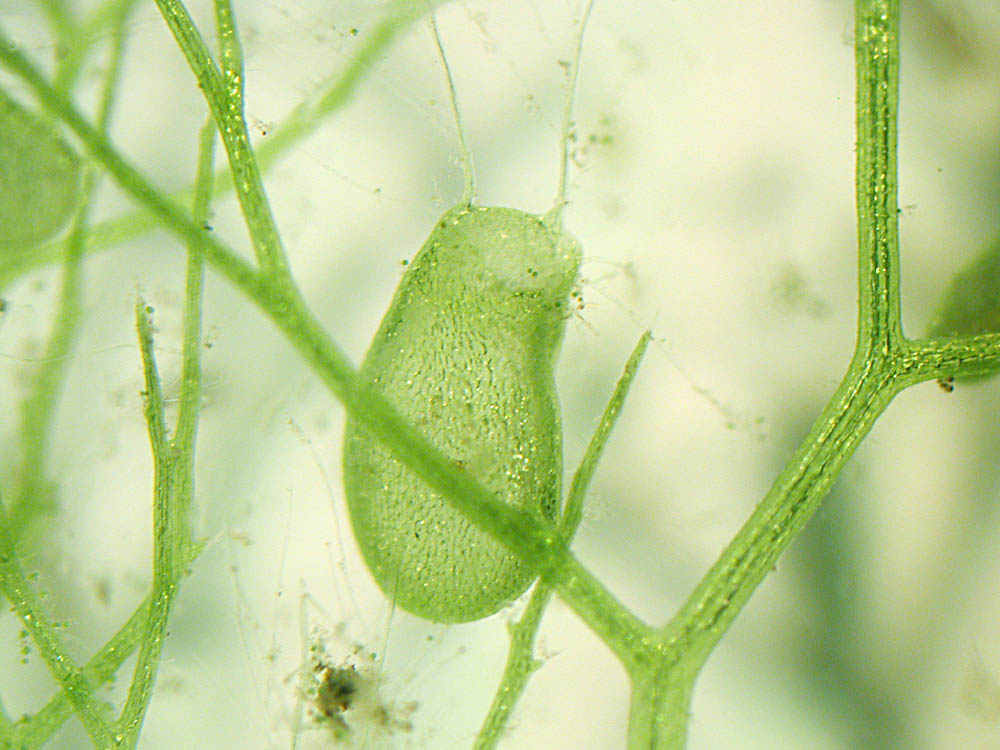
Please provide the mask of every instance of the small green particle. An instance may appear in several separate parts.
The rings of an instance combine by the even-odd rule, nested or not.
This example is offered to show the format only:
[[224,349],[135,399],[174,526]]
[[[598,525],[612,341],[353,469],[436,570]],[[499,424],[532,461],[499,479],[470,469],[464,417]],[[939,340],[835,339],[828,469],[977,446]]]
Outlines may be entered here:
[[[547,225],[542,217],[511,209],[462,205],[447,211],[406,271],[361,367],[360,376],[381,388],[387,399],[441,450],[507,502],[553,522],[559,509],[562,468],[561,430],[553,369],[569,313],[568,300],[580,265],[580,246],[566,234]],[[351,521],[365,561],[382,589],[404,610],[437,622],[464,622],[492,615],[526,589],[535,575],[496,540],[479,529],[407,468],[357,422],[348,422],[344,447],[344,480]]]
[[0,249],[29,247],[47,240],[65,226],[77,202],[80,188],[80,159],[51,124],[26,109],[0,89]]
[[31,651],[31,643],[30,634],[22,628],[19,633],[21,664],[28,664]]

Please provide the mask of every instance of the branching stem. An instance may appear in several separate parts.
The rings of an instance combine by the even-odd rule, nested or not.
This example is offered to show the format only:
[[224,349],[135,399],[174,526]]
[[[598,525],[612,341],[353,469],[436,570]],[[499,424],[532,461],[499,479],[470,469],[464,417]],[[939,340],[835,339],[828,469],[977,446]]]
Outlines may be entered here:
[[[706,659],[752,594],[817,508],[851,455],[898,392],[914,383],[940,377],[983,374],[1000,367],[1000,334],[910,341],[903,336],[900,311],[896,178],[899,0],[857,0],[855,10],[857,105],[857,175],[859,306],[857,345],[845,377],[767,495],[669,623],[657,628],[636,618],[570,553],[569,540],[580,516],[571,504],[562,527],[544,525],[500,500],[441,454],[373,388],[359,381],[354,368],[309,309],[289,273],[247,135],[243,112],[242,57],[228,0],[216,0],[217,20],[224,48],[217,68],[180,0],[157,0],[205,93],[225,145],[258,258],[258,268],[244,262],[233,249],[203,228],[203,223],[157,189],[115,149],[105,134],[90,124],[67,96],[0,33],[0,62],[29,87],[49,114],[62,120],[127,193],[186,245],[192,259],[210,264],[265,312],[356,420],[366,426],[410,468],[472,520],[510,548],[542,576],[538,605],[513,640],[522,657],[515,668],[529,672],[531,641],[551,585],[622,661],[632,681],[629,750],[680,750],[684,746],[693,684]],[[16,562],[12,536],[0,515],[0,583],[96,745],[111,747],[111,731],[91,694],[90,675],[69,661]],[[158,547],[151,610],[168,603],[187,548],[170,544]],[[144,631],[144,660],[155,665],[158,655],[151,644],[167,619],[145,620],[134,626]],[[150,410],[150,432],[156,454],[169,457],[174,447],[158,430],[162,415]],[[137,680],[138,690],[126,731],[138,726],[151,684]],[[176,530],[172,513],[182,513],[183,503],[159,499],[157,522]],[[164,464],[165,494],[178,479]],[[0,732],[10,732],[10,723],[0,716]],[[145,361],[152,363],[151,344],[144,346]],[[392,34],[411,19],[407,17],[385,33]],[[160,541],[178,538],[170,531],[157,536]],[[198,385],[197,372],[186,371],[191,383]]]

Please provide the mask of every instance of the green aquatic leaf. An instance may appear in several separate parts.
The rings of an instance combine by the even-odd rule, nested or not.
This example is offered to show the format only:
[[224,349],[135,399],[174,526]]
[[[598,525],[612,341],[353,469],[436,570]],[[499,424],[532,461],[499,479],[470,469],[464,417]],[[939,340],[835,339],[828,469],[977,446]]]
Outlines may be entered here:
[[983,253],[953,278],[928,328],[928,336],[935,337],[994,333],[1000,331],[1000,238]]
[[[373,384],[442,451],[506,501],[552,524],[558,511],[562,470],[561,429],[553,370],[568,315],[568,296],[576,279],[581,255],[578,243],[561,230],[550,227],[542,217],[511,209],[459,205],[444,215],[405,274],[360,369],[361,377]],[[367,565],[384,591],[403,609],[437,622],[461,622],[482,618],[497,611],[527,588],[535,575],[501,543],[477,527],[394,456],[361,425],[352,421],[347,426],[344,448],[344,484],[354,532]]]
[[0,199],[0,248],[22,248],[38,244],[50,238],[66,225],[78,200],[80,185],[80,159],[51,123],[28,110],[0,89]]
[[[954,276],[939,306],[928,327],[928,337],[946,337],[995,333],[1000,332],[1000,237],[979,256]],[[941,380],[942,387],[949,391],[950,380]],[[960,379],[966,382],[981,379],[978,377],[964,377]]]

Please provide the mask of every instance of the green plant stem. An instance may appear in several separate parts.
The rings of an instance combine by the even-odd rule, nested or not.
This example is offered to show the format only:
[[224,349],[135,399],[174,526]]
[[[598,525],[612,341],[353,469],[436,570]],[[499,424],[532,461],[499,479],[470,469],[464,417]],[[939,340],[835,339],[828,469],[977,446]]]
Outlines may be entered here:
[[[142,644],[129,694],[115,733],[116,747],[131,748],[135,746],[151,696],[171,605],[179,581],[187,566],[201,550],[192,544],[188,518],[193,485],[193,458],[200,394],[201,302],[203,282],[203,261],[192,252],[189,256],[184,326],[184,355],[181,400],[175,441],[169,441],[163,419],[163,401],[152,353],[151,329],[147,318],[140,316],[141,341],[147,380],[147,419],[154,448],[155,479],[154,520],[154,590],[119,632],[91,662],[83,672],[84,680],[98,686],[109,679],[138,643]],[[65,695],[61,694],[33,718],[19,723],[16,737],[23,746],[39,746],[69,715]],[[203,219],[207,216],[211,194],[213,126],[209,122],[203,127],[194,216]]]
[[560,523],[560,529],[567,541],[572,539],[582,519],[585,497],[615,425],[624,407],[627,396],[636,377],[643,357],[652,338],[651,332],[646,331],[640,338],[630,355],[603,413],[597,428],[573,477],[567,497],[567,501]]
[[492,702],[475,741],[474,750],[493,750],[501,740],[518,701],[522,695],[532,674],[543,664],[533,656],[536,637],[544,613],[553,593],[552,586],[539,579],[536,583],[526,608],[517,622],[509,625],[510,646],[502,677]]
[[[139,644],[145,631],[151,601],[148,596],[135,609],[126,622],[110,640],[94,655],[83,669],[83,678],[91,685],[98,686],[110,681]],[[19,720],[13,747],[40,747],[66,720],[72,713],[72,708],[65,693],[60,691],[35,715]],[[202,546],[191,546],[178,562],[182,568],[191,564],[201,552]]]
[[[336,73],[318,89],[322,92],[317,99],[299,105],[261,146],[257,153],[257,160],[261,170],[266,172],[283,154],[309,136],[337,109],[347,103],[366,73],[386,54],[386,50],[398,35],[424,14],[433,5],[400,0],[393,5],[393,11],[373,29],[345,71]],[[157,215],[148,209],[140,209],[128,215],[98,223],[90,227],[85,244],[85,253],[92,253],[110,249],[127,243],[159,226]],[[6,255],[0,262],[0,291],[31,270],[51,264],[62,258],[62,244],[51,242],[27,250]],[[221,195],[234,188],[231,170],[225,169],[215,175],[214,194]],[[172,196],[174,200],[185,202],[191,198],[192,192],[189,188]]]
[[[500,740],[531,675],[542,663],[533,657],[534,644],[543,614],[551,598],[552,586],[540,580],[536,584],[525,610],[520,619],[510,626],[511,645],[501,681],[476,740],[473,750],[492,750]],[[652,335],[647,331],[642,336],[628,359],[623,372],[605,408],[598,426],[574,475],[560,522],[560,530],[567,542],[571,541],[581,521],[584,501],[589,486],[639,368]]]
[[152,694],[177,583],[175,576],[174,552],[177,547],[176,540],[180,533],[175,524],[174,505],[175,498],[172,450],[165,421],[163,396],[153,350],[151,310],[140,298],[136,305],[136,319],[145,380],[144,409],[152,451],[154,467],[153,580],[149,609],[129,692],[117,726],[118,746],[127,750],[135,747]]
[[435,451],[374,392],[359,384],[351,366],[307,309],[291,279],[259,275],[217,239],[203,232],[182,210],[147,183],[17,51],[0,38],[0,60],[30,86],[48,111],[64,120],[124,188],[159,216],[164,225],[202,255],[262,308],[282,330],[355,418],[366,425],[409,466],[465,513],[533,566],[619,655],[631,675],[633,689],[629,748],[647,750],[682,747],[693,680],[708,654],[777,559],[816,508],[839,471],[878,416],[902,387],[930,378],[983,371],[1000,361],[1000,335],[909,342],[901,337],[895,228],[895,110],[898,56],[898,3],[870,0],[857,5],[858,51],[859,342],[845,379],[767,496],[670,624],[656,632],[630,614],[572,556],[558,530],[540,526],[499,501]]
[[[48,449],[56,407],[68,373],[69,358],[78,335],[83,301],[83,262],[90,210],[96,185],[96,174],[88,169],[81,185],[81,201],[65,244],[62,286],[57,314],[53,322],[52,331],[31,394],[23,400],[21,408],[21,426],[22,462],[18,487],[9,511],[9,523],[15,539],[20,539],[28,522],[55,505],[50,497],[54,490],[45,479]],[[124,26],[134,3],[119,3],[120,13],[113,17],[112,44],[108,66],[103,79],[96,128],[106,134],[114,105],[115,95],[120,78],[125,43]]]
[[73,19],[71,13],[64,0],[39,0],[38,4],[45,16],[58,45],[64,48],[59,53],[64,54],[69,51],[64,46],[74,38],[79,29]]
[[120,35],[125,21],[131,14],[139,0],[108,0],[94,10],[89,17],[78,22],[73,21],[64,3],[54,4],[49,0],[45,0],[46,8],[57,44],[58,56],[58,65],[54,80],[54,87],[68,93],[77,82],[89,54],[105,36],[109,30],[114,37]]
[[[72,705],[96,747],[111,747],[112,733],[101,715],[102,708],[91,692],[89,674],[76,668],[45,614],[38,596],[31,587],[17,562],[15,545],[25,520],[38,513],[45,494],[44,472],[46,448],[59,393],[66,376],[67,358],[77,337],[82,306],[82,265],[88,215],[96,183],[94,171],[87,171],[81,190],[82,199],[67,241],[63,284],[52,336],[32,394],[23,405],[24,477],[11,513],[3,512],[4,551],[0,554],[0,584],[62,688],[60,705]],[[111,10],[112,44],[109,64],[104,76],[97,121],[98,132],[106,133],[120,76],[125,37],[122,32],[134,2],[114,2],[104,7]],[[78,51],[68,62],[79,64],[89,46],[77,43],[72,49]],[[56,77],[57,85],[69,86],[75,75],[59,73]],[[47,719],[55,718],[50,710],[36,726],[45,726]],[[64,707],[59,724],[69,715]],[[66,64],[61,64],[60,71],[66,70]],[[74,34],[64,34],[67,40]]]
[[327,386],[339,397],[352,417],[365,425],[408,466],[477,524],[503,542],[556,588],[562,598],[625,660],[638,643],[649,639],[652,630],[630,613],[572,554],[558,528],[538,523],[530,514],[508,505],[442,454],[419,431],[396,412],[377,389],[359,380],[354,370],[298,296],[287,296],[277,308],[263,298],[264,308]]
[[32,639],[54,678],[64,692],[95,747],[110,749],[113,745],[113,734],[102,713],[100,701],[94,696],[90,684],[70,656],[68,650],[57,634],[56,628],[46,613],[39,596],[29,582],[17,558],[14,541],[7,519],[7,509],[0,503],[0,591],[6,597]]
[[839,471],[879,415],[905,383],[901,382],[901,335],[898,290],[898,252],[896,240],[895,170],[896,93],[898,85],[898,62],[898,3],[894,0],[859,0],[856,9],[857,41],[858,120],[857,179],[859,226],[859,324],[856,352],[846,376],[806,438],[757,509],[667,629],[673,641],[685,643],[685,651],[708,654],[740,608],[816,508]]
[[[154,461],[154,518],[153,581],[149,609],[132,683],[118,724],[121,749],[131,750],[135,747],[152,695],[170,613],[185,568],[179,563],[191,544],[190,507],[193,495],[194,452],[201,392],[201,328],[204,261],[196,252],[188,252],[185,304],[181,401],[175,439],[170,438],[164,418],[164,402],[153,349],[151,312],[141,300],[136,304],[136,316],[146,384],[145,411]],[[192,216],[203,223],[208,215],[211,197],[214,130],[210,121],[202,128],[195,204]]]
[[162,15],[190,66],[210,108],[227,154],[238,198],[242,208],[260,267],[272,271],[287,271],[287,260],[270,205],[267,200],[257,162],[249,142],[243,107],[243,66],[242,51],[235,30],[231,6],[227,0],[215,0],[223,68],[221,72],[213,60],[206,44],[181,0],[156,0]]
[[203,230],[180,207],[159,192],[92,127],[67,98],[49,86],[39,71],[0,35],[0,60],[31,87],[44,107],[64,121],[126,191],[157,214],[165,226],[258,304],[287,336],[318,375],[340,399],[353,417],[366,426],[433,488],[443,493],[474,521],[510,547],[556,587],[562,596],[624,660],[649,639],[651,630],[631,613],[572,556],[557,529],[540,526],[531,516],[504,503],[453,464],[390,406],[379,392],[359,382],[356,371],[309,310],[290,277],[257,272],[221,241]]
[[632,750],[682,749],[686,735],[687,713],[693,682],[702,664],[754,591],[817,508],[848,459],[894,396],[905,386],[900,355],[904,348],[900,321],[896,189],[896,121],[898,82],[898,0],[860,0],[856,3],[857,173],[859,288],[858,338],[854,356],[845,378],[803,442],[758,507],[663,632],[666,649],[661,664],[632,673],[633,699],[628,747]]
[[984,334],[943,339],[939,338],[911,340],[905,340],[896,359],[901,383],[905,386],[952,375],[966,377],[995,374],[1000,367],[1000,353],[998,349],[999,334]]
[[858,222],[859,295],[859,317],[856,356],[865,355],[867,359],[889,361],[899,353],[903,340],[900,311],[897,182],[897,131],[899,52],[899,0],[855,0],[856,110],[857,151],[856,158],[856,198]]
[[[195,448],[202,393],[202,372],[201,368],[203,301],[205,262],[200,254],[189,248],[187,256],[185,303],[183,322],[181,389],[177,422],[171,447],[174,457],[177,527],[180,532],[177,541],[183,547],[175,550],[176,559],[180,560],[193,542],[190,511],[194,493],[194,468]],[[213,185],[214,141],[215,133],[213,124],[210,120],[202,129],[196,194],[193,209],[193,218],[204,223],[209,217]],[[183,571],[178,569],[174,575],[179,578]]]
[[[419,474],[553,582],[565,600],[585,618],[625,661],[645,661],[649,651],[662,648],[646,626],[637,620],[582,568],[553,532],[541,528],[495,498],[454,467],[396,414],[377,393],[358,385],[353,368],[309,312],[290,279],[265,278],[254,271],[229,248],[194,224],[182,210],[151,186],[75,109],[71,102],[50,87],[38,71],[10,44],[0,44],[0,61],[29,85],[47,110],[65,121],[126,191],[157,214],[168,229],[205,256],[206,260],[256,302],[286,334],[354,417],[365,424]],[[694,604],[703,599],[711,588],[712,614],[693,606],[686,608],[677,621],[692,619],[692,611],[701,613],[679,632],[700,632],[705,646],[715,641],[706,635],[731,621],[737,610],[722,592],[735,586],[747,595],[768,567],[760,555],[737,555],[742,562],[729,584],[719,587],[708,585],[720,576],[717,567],[691,599]],[[868,382],[842,387],[829,410],[840,423],[848,415],[856,426],[867,428],[874,413],[870,408],[859,420],[858,409],[864,407],[858,396],[867,396],[876,381],[888,385],[893,380],[872,363],[861,363]],[[800,508],[802,498],[791,498],[791,489],[802,491],[827,464],[806,473],[793,461],[752,522],[753,526],[770,516],[770,507],[778,503]],[[981,346],[965,353],[959,368],[977,368],[1000,357],[1000,336],[975,337]],[[843,439],[830,423],[823,423],[796,457],[823,458],[814,441]],[[914,377],[935,376],[933,363],[911,361],[908,368]],[[777,533],[776,543],[787,544],[789,529]],[[748,531],[739,536],[733,545],[745,545]],[[697,627],[699,622],[712,627]]]
[[69,358],[79,331],[83,294],[82,282],[83,236],[89,202],[94,187],[94,173],[88,170],[81,186],[86,200],[77,211],[67,240],[59,300],[49,339],[30,393],[21,403],[20,437],[22,457],[17,489],[9,510],[9,522],[13,537],[20,541],[29,522],[53,509],[55,488],[47,479],[48,452],[57,405],[68,371]]

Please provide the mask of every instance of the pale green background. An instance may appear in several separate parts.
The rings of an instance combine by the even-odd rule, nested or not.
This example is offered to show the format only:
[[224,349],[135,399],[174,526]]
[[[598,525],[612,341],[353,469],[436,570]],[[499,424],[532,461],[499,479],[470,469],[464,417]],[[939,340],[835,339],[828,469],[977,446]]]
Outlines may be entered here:
[[[764,493],[846,369],[854,338],[855,298],[851,2],[598,2],[587,31],[576,108],[578,167],[572,171],[566,222],[584,248],[583,310],[570,321],[559,368],[568,467],[574,467],[632,344],[647,325],[657,334],[592,491],[575,549],[588,566],[642,616],[661,623],[672,613]],[[826,504],[724,639],[696,685],[690,749],[1000,748],[1000,596],[997,383],[941,391],[927,383],[900,396],[847,467]],[[390,608],[357,561],[343,506],[338,459],[344,411],[250,304],[214,278],[207,289],[205,406],[199,445],[198,529],[213,542],[182,589],[141,748],[288,748],[301,646],[300,599],[306,592],[324,607],[309,622],[346,630],[330,650],[346,656],[355,640],[386,656],[384,679],[387,701],[418,701],[414,732],[372,742],[372,747],[466,749],[485,710],[504,658],[506,613],[472,626],[430,627]],[[462,190],[456,136],[431,35],[423,22],[398,41],[367,77],[356,97],[266,177],[270,196],[298,279],[335,339],[360,360],[409,258]],[[139,400],[141,373],[131,314],[137,290],[155,306],[161,371],[176,394],[182,257],[173,239],[156,234],[88,262],[86,323],[55,435],[51,472],[59,480],[63,510],[45,545],[28,560],[81,660],[115,631],[149,586],[151,464]],[[920,334],[951,274],[997,234],[1000,14],[992,2],[904,2],[900,153],[905,330]],[[443,7],[439,19],[477,169],[480,203],[544,212],[556,194],[563,61],[571,55],[579,2],[469,2]],[[257,141],[333,72],[341,70],[384,11],[384,4],[273,0],[235,3],[247,57],[247,109]],[[528,688],[509,733],[508,748],[621,748],[628,700],[624,674],[603,646],[556,600],[540,637],[547,661]],[[151,2],[134,19],[114,139],[164,190],[190,183],[205,102]],[[0,321],[1,413],[11,416],[51,308],[57,275],[50,269],[5,292],[11,308]],[[37,656],[20,665],[16,620],[0,614],[0,691],[13,714],[36,709],[53,689]],[[0,22],[26,52],[48,61],[52,52],[29,2],[17,0],[0,10]],[[231,199],[219,204],[213,227],[237,248],[249,245]],[[107,183],[99,213],[109,216],[130,205]],[[85,747],[83,733],[71,722],[51,747]],[[304,735],[303,747],[330,746],[323,730]],[[2,445],[12,445],[13,416],[0,423]],[[891,716],[900,724],[884,738],[873,731]],[[212,17],[203,1],[192,5],[206,30]]]

